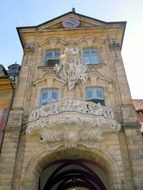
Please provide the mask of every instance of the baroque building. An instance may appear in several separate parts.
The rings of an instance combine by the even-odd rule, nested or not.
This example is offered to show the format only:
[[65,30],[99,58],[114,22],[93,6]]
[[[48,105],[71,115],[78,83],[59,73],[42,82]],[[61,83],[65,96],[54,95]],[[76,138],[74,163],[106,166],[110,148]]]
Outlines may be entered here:
[[20,74],[15,93],[13,102],[5,129],[5,134],[1,150],[0,169],[0,189],[7,190],[95,190],[143,190],[143,150],[142,137],[140,131],[140,126],[137,121],[135,109],[133,105],[123,63],[121,52],[126,22],[106,22],[76,13],[74,9],[72,11],[41,24],[37,26],[19,27],[17,29],[22,46],[24,51]]

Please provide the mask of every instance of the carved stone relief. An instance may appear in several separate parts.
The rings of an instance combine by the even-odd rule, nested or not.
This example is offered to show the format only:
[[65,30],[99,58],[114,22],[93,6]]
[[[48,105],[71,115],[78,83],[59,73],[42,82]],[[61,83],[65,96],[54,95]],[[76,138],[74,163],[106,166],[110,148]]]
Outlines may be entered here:
[[25,52],[27,54],[33,54],[33,53],[35,49],[35,44],[34,43],[30,43],[26,45]]
[[24,66],[25,66],[29,65],[32,57],[35,50],[35,44],[33,43],[29,43],[31,44],[27,44],[24,50],[25,55],[24,58],[25,58],[24,61]]
[[86,36],[85,39],[89,47],[92,47],[93,45],[93,41],[94,43],[95,37],[93,36]]
[[48,38],[48,41],[52,48],[56,48],[56,45],[58,41],[58,38]]
[[66,83],[69,90],[72,90],[78,82],[81,82],[86,83],[89,77],[88,74],[87,64],[86,66],[82,61],[80,53],[80,49],[78,47],[75,42],[71,41],[71,43],[70,41],[66,47],[65,46],[64,52],[60,57],[60,64],[56,64],[54,68],[54,71],[55,69],[57,75]]
[[50,148],[56,148],[64,144],[67,147],[76,147],[79,143],[88,147],[92,147],[96,146],[103,137],[102,136],[103,132],[108,131],[120,131],[120,126],[115,119],[113,111],[110,107],[102,106],[100,104],[96,104],[91,102],[86,102],[78,100],[72,99],[68,99],[54,103],[50,103],[43,107],[36,109],[32,111],[29,117],[28,126],[26,131],[27,135],[31,135],[38,134],[40,141]]
[[57,44],[64,50],[62,55],[60,57],[60,63],[55,65],[54,69],[50,66],[51,67],[43,66],[39,66],[38,69],[40,69],[45,75],[45,73],[50,74],[54,74],[54,72],[57,76],[57,78],[61,79],[61,81],[67,85],[68,89],[68,90],[72,90],[75,86],[77,84],[82,83],[86,84],[89,79],[90,73],[94,72],[98,77],[109,81],[111,80],[105,77],[106,76],[103,77],[101,73],[96,70],[101,69],[107,65],[104,63],[102,63],[94,65],[87,65],[83,63],[83,61],[81,53],[81,48],[85,42],[86,46],[90,44],[91,46],[95,43],[99,41],[100,41],[100,45],[103,45],[103,39],[102,41],[99,37],[91,36],[86,37],[86,36],[82,38],[77,38],[76,42],[74,38],[64,38],[50,38],[46,39],[46,43],[48,43],[50,47],[54,48]]

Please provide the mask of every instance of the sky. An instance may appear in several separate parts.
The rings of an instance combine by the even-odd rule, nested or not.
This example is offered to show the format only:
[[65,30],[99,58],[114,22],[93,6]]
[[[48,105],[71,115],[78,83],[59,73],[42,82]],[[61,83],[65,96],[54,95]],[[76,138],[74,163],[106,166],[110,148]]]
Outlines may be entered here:
[[22,47],[15,27],[26,26],[35,26],[61,15],[71,11],[74,6],[77,13],[81,14],[101,20],[108,22],[117,21],[127,21],[123,44],[122,49],[122,55],[125,69],[131,93],[133,99],[143,99],[143,85],[142,87],[143,79],[143,50],[142,46],[143,40],[143,0],[0,0],[0,19],[1,23],[0,30],[0,64],[4,65],[5,68],[10,65],[16,63],[21,64],[23,53]]

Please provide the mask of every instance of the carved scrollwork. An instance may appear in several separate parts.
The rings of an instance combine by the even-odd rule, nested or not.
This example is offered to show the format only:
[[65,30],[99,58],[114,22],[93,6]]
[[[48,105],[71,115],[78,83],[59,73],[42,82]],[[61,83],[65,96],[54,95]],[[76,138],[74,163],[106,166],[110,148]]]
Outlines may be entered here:
[[73,42],[69,42],[68,45],[66,45],[64,52],[60,57],[60,64],[56,64],[54,68],[54,69],[60,78],[65,82],[66,82],[68,89],[71,90],[75,87],[76,83],[80,81],[86,83],[88,79],[89,78],[88,73],[87,65],[86,65],[82,62],[80,54],[80,50],[77,45]]
[[41,117],[46,117],[50,115],[61,114],[59,113],[68,112],[76,112],[85,114],[89,115],[90,114],[94,116],[102,116],[109,119],[115,119],[113,110],[112,109],[112,108],[105,106],[101,106],[101,104],[100,103],[96,104],[92,102],[83,101],[74,99],[69,98],[71,99],[65,99],[60,101],[48,103],[47,105],[37,109],[34,109],[31,113],[29,117],[29,121],[31,122],[36,120],[40,118]]
[[24,59],[24,66],[28,66],[30,63],[33,56],[33,54],[35,50],[35,44],[34,43],[30,43],[29,45],[28,43],[24,49],[24,54],[25,52]]
[[25,53],[28,54],[33,54],[33,53],[35,49],[35,44],[33,43],[29,44],[27,44],[25,48]]
[[113,110],[110,107],[102,106],[99,104],[72,99],[67,99],[59,102],[50,103],[43,107],[33,110],[30,115],[29,118],[28,126],[26,131],[27,135],[38,134],[40,137],[42,143],[46,144],[46,146],[51,146],[53,147],[58,145],[59,146],[64,144],[67,147],[76,147],[79,143],[91,147],[97,145],[100,140],[102,140],[102,133],[105,131],[118,131],[120,130],[120,126],[115,119]]

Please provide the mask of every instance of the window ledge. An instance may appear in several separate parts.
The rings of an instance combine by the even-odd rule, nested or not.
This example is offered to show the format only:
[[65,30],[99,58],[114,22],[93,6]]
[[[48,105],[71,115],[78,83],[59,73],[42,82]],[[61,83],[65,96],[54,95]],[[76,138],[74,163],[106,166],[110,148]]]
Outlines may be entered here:
[[36,68],[44,72],[48,72],[47,71],[51,73],[52,72],[54,72],[54,67],[55,65],[50,66],[52,65],[45,65],[43,66],[39,66]]
[[88,68],[90,71],[94,71],[94,69],[100,69],[106,66],[106,64],[104,63],[100,63],[96,64],[87,64]]

